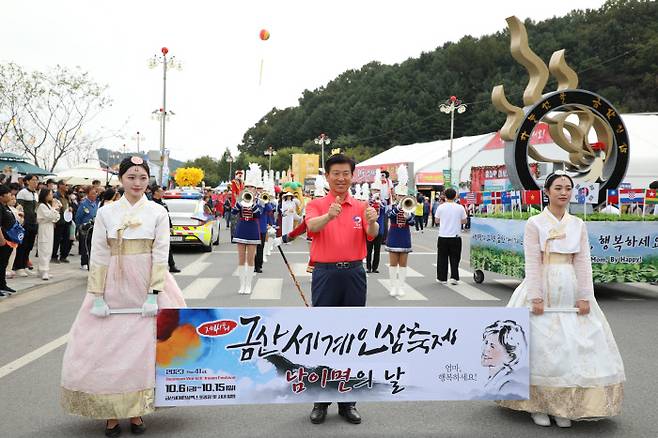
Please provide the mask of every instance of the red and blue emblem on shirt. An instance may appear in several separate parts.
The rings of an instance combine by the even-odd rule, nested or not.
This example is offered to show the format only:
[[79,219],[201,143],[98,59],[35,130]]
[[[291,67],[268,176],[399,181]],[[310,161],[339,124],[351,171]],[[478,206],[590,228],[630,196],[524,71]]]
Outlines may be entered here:
[[354,227],[356,229],[362,229],[362,220],[361,216],[356,215],[353,217]]

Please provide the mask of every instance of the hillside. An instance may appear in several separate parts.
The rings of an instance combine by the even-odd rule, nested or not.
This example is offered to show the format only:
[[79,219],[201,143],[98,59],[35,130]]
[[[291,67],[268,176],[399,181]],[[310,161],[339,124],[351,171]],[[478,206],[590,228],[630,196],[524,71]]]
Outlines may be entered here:
[[[311,141],[324,131],[333,139],[332,146],[347,147],[356,158],[362,159],[394,145],[429,141],[449,137],[449,118],[438,111],[438,105],[451,95],[458,95],[468,106],[468,111],[455,119],[455,136],[471,135],[497,130],[505,119],[490,103],[491,90],[496,84],[504,83],[510,102],[520,104],[520,97],[527,82],[526,71],[512,59],[509,49],[509,35],[503,23],[499,32],[478,38],[465,36],[455,43],[449,42],[433,51],[399,64],[385,65],[374,61],[357,70],[346,71],[323,87],[302,93],[297,106],[283,109],[273,109],[245,133],[239,149],[244,155],[260,157],[268,144],[278,148],[300,145],[309,151],[318,149]],[[567,15],[539,22],[525,21],[532,49],[547,63],[553,51],[565,48],[567,61],[579,75],[580,87],[600,93],[622,112],[657,111],[658,104],[658,2],[642,0],[610,0],[598,10],[574,11]],[[550,79],[545,91],[555,90],[555,79]]]

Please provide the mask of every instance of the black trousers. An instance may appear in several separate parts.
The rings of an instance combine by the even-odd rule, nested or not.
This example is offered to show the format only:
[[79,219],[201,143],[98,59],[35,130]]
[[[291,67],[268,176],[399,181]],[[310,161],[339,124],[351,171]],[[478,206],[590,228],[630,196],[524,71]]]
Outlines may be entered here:
[[81,266],[85,265],[89,266],[90,258],[91,246],[93,231],[92,227],[87,233],[80,231],[79,236],[79,250],[81,257]]
[[255,258],[255,264],[254,269],[258,271],[258,270],[262,270],[263,264],[263,258],[265,239],[265,233],[261,233],[261,234],[260,238],[261,242],[257,247]]
[[[362,307],[366,306],[367,286],[365,271],[362,265],[346,269],[339,269],[329,266],[317,265],[316,263],[312,275],[312,307],[340,307],[344,306],[353,307]],[[357,402],[338,402],[339,409],[350,406],[354,406]],[[320,406],[327,406],[331,404],[327,402],[314,403]]]
[[424,226],[423,217],[421,216],[416,215],[415,217],[414,215],[415,221],[415,227],[416,231],[418,231],[420,226],[420,230],[423,230],[423,224]]
[[64,222],[63,224],[57,223],[54,228],[53,247],[52,258],[57,259],[59,250],[59,260],[66,259],[70,253],[72,245],[72,241],[70,239],[70,232],[71,222]]
[[461,237],[439,237],[437,244],[438,251],[437,256],[437,279],[440,281],[447,281],[448,267],[448,259],[450,263],[451,278],[459,281],[459,264],[461,256],[462,244]]
[[27,263],[31,250],[33,249],[38,230],[38,224],[24,224],[23,226],[25,230],[23,242],[18,246],[15,259],[14,261],[13,270],[23,269],[27,269]]
[[0,246],[0,289],[4,290],[7,286],[6,279],[6,272],[9,259],[13,250],[9,245],[5,244],[4,246]]
[[378,269],[380,258],[380,252],[382,239],[382,235],[378,235],[376,238],[371,241],[367,241],[367,259],[366,267],[368,271],[373,271]]
[[171,244],[170,242],[169,251],[168,262],[169,268],[171,268],[175,267],[175,260],[174,260],[172,248]]

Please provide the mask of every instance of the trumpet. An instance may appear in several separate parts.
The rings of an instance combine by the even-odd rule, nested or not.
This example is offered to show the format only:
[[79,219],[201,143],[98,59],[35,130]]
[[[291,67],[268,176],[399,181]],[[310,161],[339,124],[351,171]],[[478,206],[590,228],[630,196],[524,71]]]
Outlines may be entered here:
[[267,192],[263,192],[259,195],[258,199],[262,204],[266,204],[270,202],[271,201],[271,197]]
[[246,190],[241,193],[240,198],[240,203],[242,207],[244,207],[248,208],[253,207],[254,203],[254,194],[249,191]]
[[414,214],[417,204],[417,202],[415,198],[411,196],[406,196],[398,202],[398,208],[407,214]]

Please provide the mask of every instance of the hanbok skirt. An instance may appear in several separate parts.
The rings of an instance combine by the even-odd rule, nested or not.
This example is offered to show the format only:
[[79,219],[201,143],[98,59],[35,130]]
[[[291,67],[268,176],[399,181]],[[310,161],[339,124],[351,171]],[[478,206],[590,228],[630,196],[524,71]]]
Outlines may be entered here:
[[[512,409],[545,414],[576,420],[596,419],[620,414],[623,397],[624,367],[618,348],[607,320],[595,299],[590,299],[590,314],[581,316],[576,313],[547,313],[530,316],[530,400],[498,401],[499,405]],[[572,264],[548,264],[544,269],[548,286],[544,304],[545,308],[574,308],[577,300],[575,271]],[[528,292],[525,279],[511,297],[507,307],[527,307],[532,305],[527,298]]]
[[385,249],[390,252],[407,253],[412,252],[411,233],[409,227],[400,228],[396,227],[390,227],[388,233],[386,241]]
[[[62,406],[67,413],[99,419],[127,418],[145,415],[154,410],[155,366],[156,358],[156,317],[144,317],[140,314],[115,314],[104,317],[98,317],[90,313],[94,298],[93,294],[87,294],[70,331],[68,344],[64,355],[61,384],[62,388]],[[107,272],[104,298],[109,308],[140,308],[144,303],[150,282],[151,270],[151,253],[123,255],[120,264],[117,256],[112,256]],[[157,295],[159,308],[181,308],[186,306],[182,293],[171,274],[166,273],[164,290]]]
[[247,220],[240,218],[237,223],[232,242],[234,243],[238,243],[254,245],[258,245],[261,243],[260,234],[260,225],[258,219],[251,220]]

